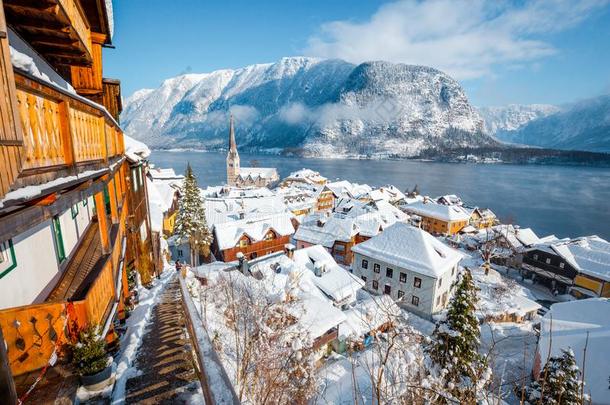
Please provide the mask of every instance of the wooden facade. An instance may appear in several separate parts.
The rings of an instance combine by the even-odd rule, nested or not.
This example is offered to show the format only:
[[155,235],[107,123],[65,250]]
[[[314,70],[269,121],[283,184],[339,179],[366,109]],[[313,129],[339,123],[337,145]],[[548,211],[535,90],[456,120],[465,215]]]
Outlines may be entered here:
[[[117,121],[121,109],[119,81],[103,79],[102,46],[110,42],[108,14],[104,0],[39,0],[0,0],[0,245],[13,247],[13,239],[26,253],[18,257],[13,250],[13,266],[0,274],[0,282],[31,293],[27,298],[5,300],[0,308],[0,324],[7,346],[8,362],[13,375],[20,375],[46,366],[55,351],[61,357],[66,343],[73,340],[80,329],[89,324],[99,324],[107,335],[112,337],[113,319],[124,317],[126,299],[129,295],[127,280],[128,258],[144,256],[153,258],[144,179],[139,193],[133,190],[132,168],[126,159],[123,135]],[[78,94],[42,77],[13,67],[10,59],[8,30],[19,35],[29,51],[41,57],[34,62],[57,72],[65,82],[75,88]],[[87,212],[86,222],[70,234],[70,247],[64,251],[60,218],[72,219],[76,225],[79,206]],[[50,261],[28,253],[40,247],[56,255]],[[129,241],[140,237],[142,231],[148,234],[139,250]],[[24,286],[21,279],[27,272],[33,285]],[[36,278],[43,268],[50,276],[37,282]],[[135,226],[142,219],[144,226]]]
[[223,261],[228,262],[237,260],[237,254],[241,252],[247,259],[253,259],[273,253],[284,251],[286,244],[290,243],[290,235],[282,236],[274,235],[274,238],[259,241],[255,241],[244,234],[238,243],[235,247],[219,251],[217,247],[215,249],[217,254],[219,254]]

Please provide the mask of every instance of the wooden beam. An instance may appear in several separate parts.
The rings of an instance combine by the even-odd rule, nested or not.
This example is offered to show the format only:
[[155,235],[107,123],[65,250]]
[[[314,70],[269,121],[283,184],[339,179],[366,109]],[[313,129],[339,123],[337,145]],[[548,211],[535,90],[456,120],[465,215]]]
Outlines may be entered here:
[[9,365],[8,356],[4,342],[5,342],[1,326],[0,329],[0,403],[7,404],[17,404],[18,400],[11,369]]

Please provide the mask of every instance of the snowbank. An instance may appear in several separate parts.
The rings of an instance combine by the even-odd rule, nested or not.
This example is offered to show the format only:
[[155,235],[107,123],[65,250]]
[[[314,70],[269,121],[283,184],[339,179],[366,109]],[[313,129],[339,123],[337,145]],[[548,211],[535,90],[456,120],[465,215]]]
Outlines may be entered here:
[[149,157],[151,152],[147,145],[124,134],[124,139],[125,153],[129,160],[133,162],[138,162]]

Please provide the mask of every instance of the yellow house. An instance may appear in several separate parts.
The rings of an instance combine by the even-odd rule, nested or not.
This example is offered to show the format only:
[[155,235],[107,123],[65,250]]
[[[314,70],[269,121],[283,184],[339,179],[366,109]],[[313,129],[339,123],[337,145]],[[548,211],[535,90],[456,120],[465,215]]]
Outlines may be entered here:
[[403,207],[409,214],[416,215],[421,218],[421,228],[426,231],[433,234],[452,235],[456,234],[468,224],[472,214],[466,209],[457,205],[443,205],[432,202],[417,202]]

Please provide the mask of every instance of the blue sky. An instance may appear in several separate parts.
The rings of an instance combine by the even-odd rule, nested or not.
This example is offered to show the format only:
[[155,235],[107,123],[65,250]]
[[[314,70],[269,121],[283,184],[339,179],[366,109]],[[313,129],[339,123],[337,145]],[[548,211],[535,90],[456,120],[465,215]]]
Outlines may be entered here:
[[272,62],[284,56],[301,55],[342,58],[354,63],[381,59],[402,63],[423,64],[438,68],[453,76],[463,85],[472,103],[478,106],[514,103],[542,103],[561,104],[610,92],[610,0],[439,0],[431,1],[403,0],[393,1],[371,0],[278,0],[244,1],[176,0],[171,2],[156,0],[114,0],[115,27],[114,48],[104,50],[104,76],[121,78],[124,97],[138,89],[158,87],[164,79],[188,72],[206,72],[223,68],[237,68],[256,63]]

